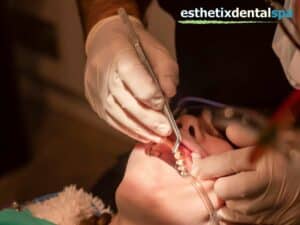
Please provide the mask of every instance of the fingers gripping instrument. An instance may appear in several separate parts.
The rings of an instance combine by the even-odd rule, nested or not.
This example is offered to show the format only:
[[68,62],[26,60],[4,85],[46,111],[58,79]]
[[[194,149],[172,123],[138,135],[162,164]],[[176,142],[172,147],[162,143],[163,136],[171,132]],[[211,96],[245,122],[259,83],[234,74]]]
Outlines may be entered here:
[[119,15],[125,26],[128,32],[129,37],[139,58],[145,67],[147,71],[151,76],[154,81],[159,88],[161,92],[161,93],[164,97],[164,102],[163,111],[170,123],[172,129],[176,138],[175,144],[174,145],[172,149],[173,154],[176,160],[177,169],[181,176],[185,176],[187,175],[187,171],[185,167],[179,165],[181,165],[182,159],[181,153],[179,152],[179,148],[182,138],[178,127],[175,120],[168,103],[168,100],[164,94],[157,77],[155,74],[142,46],[138,36],[134,30],[134,29],[128,17],[128,15],[125,10],[126,9],[120,8],[118,11]]

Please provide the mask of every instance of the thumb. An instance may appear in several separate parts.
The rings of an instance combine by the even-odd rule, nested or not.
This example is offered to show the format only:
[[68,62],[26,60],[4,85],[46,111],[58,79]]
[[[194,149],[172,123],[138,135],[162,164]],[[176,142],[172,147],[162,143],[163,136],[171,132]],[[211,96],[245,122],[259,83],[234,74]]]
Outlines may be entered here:
[[246,147],[248,148],[243,148],[236,151],[230,151],[215,155],[211,155],[210,157],[205,158],[200,161],[197,172],[199,178],[204,179],[208,179],[217,178],[230,175],[241,172],[246,171],[254,170],[256,166],[250,161],[250,157],[255,149],[251,147]]
[[242,124],[240,123],[234,122],[236,123],[232,123],[227,126],[225,132],[228,139],[234,144],[239,147],[244,147],[248,146],[255,145],[259,137],[259,132],[253,128],[250,127]]

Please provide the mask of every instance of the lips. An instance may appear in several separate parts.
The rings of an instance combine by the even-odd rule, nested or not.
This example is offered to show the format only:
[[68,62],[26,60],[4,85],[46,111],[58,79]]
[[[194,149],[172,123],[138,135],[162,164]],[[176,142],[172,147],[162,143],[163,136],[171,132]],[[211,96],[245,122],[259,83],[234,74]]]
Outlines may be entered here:
[[[146,153],[152,156],[155,156],[163,160],[172,166],[175,166],[175,159],[172,152],[172,149],[174,145],[174,140],[173,142],[172,138],[169,137],[165,139],[160,143],[156,144],[148,144],[146,147]],[[189,163],[187,162],[191,161],[191,151],[181,145],[180,144],[179,151],[180,151],[182,155],[184,160],[185,166],[189,165]]]
[[[169,164],[174,167],[176,162],[172,152],[172,148],[173,148],[175,141],[171,137],[164,139],[161,143],[155,144],[148,144],[146,147],[146,153],[152,156],[155,156],[163,160]],[[186,141],[183,141],[180,146],[179,149],[180,152],[184,161],[184,166],[190,171],[192,170],[193,164],[195,164],[207,153],[203,153],[199,154],[198,149],[199,151],[199,147],[195,147],[195,145],[187,144],[188,146],[185,145]]]

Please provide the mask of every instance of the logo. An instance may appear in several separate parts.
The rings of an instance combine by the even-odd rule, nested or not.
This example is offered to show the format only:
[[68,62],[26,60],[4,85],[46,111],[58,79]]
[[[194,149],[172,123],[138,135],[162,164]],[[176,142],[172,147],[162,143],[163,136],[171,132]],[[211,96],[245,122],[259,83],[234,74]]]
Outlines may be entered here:
[[240,9],[238,6],[234,9],[226,9],[222,7],[213,9],[208,9],[201,7],[200,8],[188,9],[182,9],[180,12],[180,18],[183,18],[177,21],[182,24],[236,24],[259,23],[276,23],[284,18],[293,18],[293,9],[285,10],[279,10],[270,8],[264,9],[254,8],[256,9]]

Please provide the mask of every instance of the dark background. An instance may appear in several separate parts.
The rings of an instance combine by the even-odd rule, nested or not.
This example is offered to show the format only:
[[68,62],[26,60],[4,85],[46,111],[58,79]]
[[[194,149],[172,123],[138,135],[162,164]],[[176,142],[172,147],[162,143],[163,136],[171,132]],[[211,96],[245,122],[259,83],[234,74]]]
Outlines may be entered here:
[[[0,207],[9,205],[13,201],[23,202],[48,193],[60,191],[65,185],[74,184],[89,190],[107,169],[113,166],[120,155],[131,147],[133,142],[115,132],[99,120],[88,104],[83,93],[84,55],[84,47],[80,21],[76,16],[77,12],[76,5],[72,1],[24,0],[16,1],[2,0],[0,4],[0,21],[1,33],[0,37],[1,111],[0,166]],[[63,3],[72,3],[71,7],[66,7]],[[71,26],[65,24],[69,18]],[[67,33],[63,36],[65,29],[69,29]],[[75,44],[67,46],[70,42]]]

